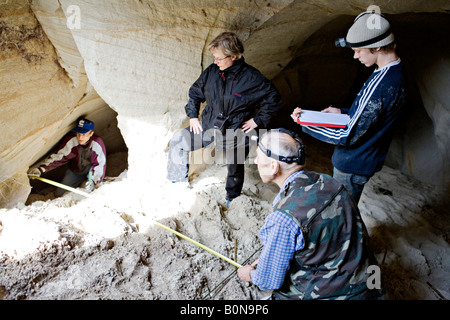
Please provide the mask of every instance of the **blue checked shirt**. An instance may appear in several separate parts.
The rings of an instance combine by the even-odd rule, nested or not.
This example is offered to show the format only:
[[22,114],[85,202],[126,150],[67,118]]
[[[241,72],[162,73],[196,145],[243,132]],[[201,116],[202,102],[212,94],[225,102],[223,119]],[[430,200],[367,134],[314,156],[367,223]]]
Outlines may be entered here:
[[[260,231],[259,236],[264,245],[263,249],[259,258],[257,269],[251,272],[252,282],[262,290],[267,291],[279,289],[282,285],[293,258],[296,251],[301,250],[304,246],[304,241],[300,226],[295,221],[279,211],[275,211],[267,217],[265,224]],[[274,200],[273,205],[275,207],[279,200],[286,185],[296,179],[304,171],[298,171],[290,176],[283,185],[280,192]]]

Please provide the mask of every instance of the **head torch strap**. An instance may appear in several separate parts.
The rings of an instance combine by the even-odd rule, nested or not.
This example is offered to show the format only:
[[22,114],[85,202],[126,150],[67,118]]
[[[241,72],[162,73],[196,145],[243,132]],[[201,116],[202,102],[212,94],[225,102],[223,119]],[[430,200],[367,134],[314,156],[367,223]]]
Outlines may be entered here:
[[276,160],[290,164],[295,162],[301,165],[303,165],[302,155],[303,151],[303,145],[299,151],[299,156],[289,156],[289,157],[277,155],[270,150],[264,147],[260,141],[258,145],[262,152],[264,152],[267,156]]

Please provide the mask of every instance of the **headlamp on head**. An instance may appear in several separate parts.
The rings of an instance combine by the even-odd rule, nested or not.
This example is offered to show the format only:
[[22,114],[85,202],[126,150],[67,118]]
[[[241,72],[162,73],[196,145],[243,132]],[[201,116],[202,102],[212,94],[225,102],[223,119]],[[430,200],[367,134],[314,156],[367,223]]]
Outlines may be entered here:
[[299,145],[298,154],[294,156],[288,156],[278,155],[274,153],[269,149],[266,148],[261,142],[258,136],[253,136],[252,139],[257,142],[260,149],[267,157],[272,158],[276,160],[290,164],[292,163],[296,163],[300,165],[305,165],[305,153],[304,146],[301,140],[297,136],[296,134],[292,132],[285,129],[278,129],[279,132],[287,134],[291,136]]
[[354,21],[353,24],[348,31],[346,37],[335,40],[335,46],[342,48],[346,47],[351,48],[377,48],[386,46],[394,42],[395,38],[388,20],[382,15],[373,11],[362,12]]
[[348,47],[348,46],[347,42],[345,38],[340,38],[336,40],[335,41],[335,46],[339,48],[343,48]]

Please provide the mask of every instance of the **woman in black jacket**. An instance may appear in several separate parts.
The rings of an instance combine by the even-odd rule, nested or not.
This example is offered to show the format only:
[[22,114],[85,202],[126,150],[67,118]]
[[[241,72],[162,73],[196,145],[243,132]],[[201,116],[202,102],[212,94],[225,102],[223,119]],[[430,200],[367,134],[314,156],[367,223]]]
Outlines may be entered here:
[[[214,63],[207,68],[189,90],[189,100],[185,108],[186,113],[190,120],[190,127],[186,128],[175,134],[171,141],[168,160],[168,179],[174,182],[182,182],[188,185],[189,152],[206,147],[214,142],[218,151],[225,151],[228,171],[226,186],[226,194],[227,206],[235,198],[241,194],[244,181],[244,165],[249,149],[249,143],[248,134],[257,128],[262,129],[268,128],[269,123],[276,115],[281,102],[280,94],[271,82],[256,69],[246,63],[243,56],[244,50],[242,43],[234,33],[224,32],[212,41],[208,48],[214,56]],[[200,107],[205,101],[206,105],[199,120]]]

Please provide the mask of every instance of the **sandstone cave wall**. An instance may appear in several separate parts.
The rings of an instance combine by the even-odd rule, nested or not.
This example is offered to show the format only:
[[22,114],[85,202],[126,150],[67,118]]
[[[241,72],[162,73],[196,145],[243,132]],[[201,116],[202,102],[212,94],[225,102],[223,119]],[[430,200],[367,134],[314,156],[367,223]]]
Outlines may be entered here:
[[27,169],[54,148],[65,134],[71,130],[77,118],[81,116],[87,116],[96,122],[97,131],[104,137],[111,152],[123,150],[124,141],[117,127],[116,113],[100,97],[90,83],[84,70],[84,64],[69,30],[66,26],[66,19],[62,11],[56,11],[50,16],[45,17],[42,12],[33,12],[31,2],[27,0],[0,1],[0,133],[2,137],[0,141],[0,207],[6,207],[25,202],[31,190],[29,180],[26,174]]
[[[220,32],[230,30],[238,33],[245,42],[247,61],[276,82],[283,94],[286,102],[291,102],[312,92],[289,93],[282,81],[294,72],[291,67],[306,57],[312,57],[314,61],[307,69],[317,66],[319,75],[326,71],[322,63],[328,59],[324,44],[314,43],[315,36],[320,35],[328,39],[346,32],[347,22],[374,3],[360,0],[351,1],[337,0],[294,1],[290,0],[258,1],[176,0],[172,1],[102,0],[20,0],[0,3],[2,36],[11,34],[11,28],[23,28],[37,33],[26,40],[24,48],[14,45],[3,48],[0,52],[2,114],[0,118],[1,140],[0,147],[1,207],[25,201],[30,188],[25,172],[29,167],[53,148],[63,133],[68,131],[79,115],[94,115],[101,126],[106,128],[114,122],[117,114],[118,127],[128,148],[129,178],[146,181],[164,178],[167,145],[173,133],[187,124],[184,112],[189,87],[212,60],[205,46]],[[418,110],[431,119],[419,130],[415,130],[414,149],[404,143],[406,135],[397,140],[394,161],[398,168],[408,169],[410,173],[422,179],[425,175],[419,169],[425,162],[425,157],[420,155],[425,144],[435,155],[436,168],[426,168],[436,173],[444,171],[444,179],[448,177],[448,156],[448,52],[433,52],[433,60],[422,63],[427,54],[425,45],[408,47],[424,51],[413,56],[422,64],[415,69],[413,78],[418,87],[417,96],[423,100],[423,108]],[[397,17],[428,12],[433,20],[436,13],[441,13],[441,23],[448,23],[449,1],[394,1],[383,0],[376,3],[384,13]],[[330,92],[329,97],[345,99],[344,91],[355,78],[349,77]],[[335,59],[330,68],[347,68],[353,62],[344,57]],[[301,80],[322,86],[335,82],[321,82],[319,77]],[[409,40],[416,39],[403,29]],[[114,144],[117,140],[112,136],[108,143]],[[325,101],[321,98],[312,102],[318,104]]]

